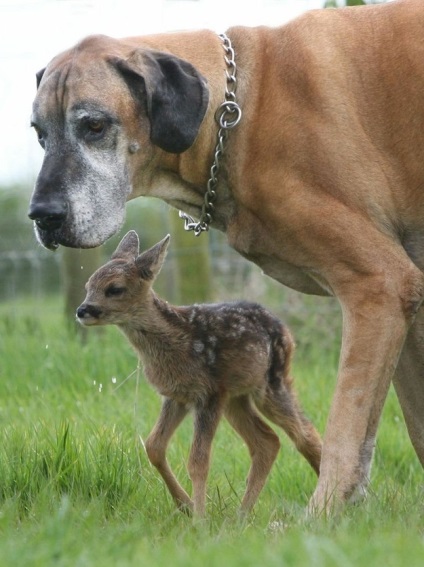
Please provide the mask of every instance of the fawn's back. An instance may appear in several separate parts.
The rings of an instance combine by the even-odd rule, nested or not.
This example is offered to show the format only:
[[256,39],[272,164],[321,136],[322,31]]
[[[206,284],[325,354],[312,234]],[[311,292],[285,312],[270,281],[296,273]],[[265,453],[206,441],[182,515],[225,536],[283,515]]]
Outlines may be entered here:
[[269,386],[279,387],[283,380],[287,381],[293,341],[287,328],[260,305],[246,302],[195,305],[184,307],[173,307],[155,297],[156,317],[162,324],[162,331],[151,332],[147,329],[122,327],[142,359],[147,377],[162,395],[190,402],[194,402],[215,393],[225,396],[235,396],[253,392],[257,397]]

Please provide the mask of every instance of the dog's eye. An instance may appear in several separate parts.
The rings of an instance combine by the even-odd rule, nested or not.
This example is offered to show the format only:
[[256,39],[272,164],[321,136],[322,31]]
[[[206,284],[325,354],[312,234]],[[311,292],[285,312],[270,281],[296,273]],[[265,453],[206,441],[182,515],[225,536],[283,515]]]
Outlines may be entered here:
[[101,119],[90,118],[85,122],[86,130],[86,137],[91,140],[95,140],[100,138],[103,136],[105,129],[105,121]]
[[34,128],[34,129],[36,132],[38,141],[42,148],[44,149],[45,145],[45,141],[43,133],[37,125],[33,124],[30,125]]
[[121,287],[113,285],[110,285],[105,291],[105,296],[108,297],[117,297],[125,293],[126,289],[125,287]]
[[90,131],[97,134],[103,131],[104,127],[104,122],[101,120],[99,120],[92,119],[88,121],[88,127]]

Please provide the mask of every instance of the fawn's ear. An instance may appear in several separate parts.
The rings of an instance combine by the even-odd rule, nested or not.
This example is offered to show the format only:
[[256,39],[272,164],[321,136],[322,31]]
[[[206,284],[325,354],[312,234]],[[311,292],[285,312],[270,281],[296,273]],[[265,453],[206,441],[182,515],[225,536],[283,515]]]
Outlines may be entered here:
[[111,259],[122,259],[135,260],[139,252],[139,239],[137,234],[134,230],[130,230],[123,238],[116,249],[114,253],[112,254]]
[[136,259],[136,264],[140,277],[147,280],[154,280],[159,273],[165,259],[170,239],[169,233],[165,238],[146,251],[140,254]]

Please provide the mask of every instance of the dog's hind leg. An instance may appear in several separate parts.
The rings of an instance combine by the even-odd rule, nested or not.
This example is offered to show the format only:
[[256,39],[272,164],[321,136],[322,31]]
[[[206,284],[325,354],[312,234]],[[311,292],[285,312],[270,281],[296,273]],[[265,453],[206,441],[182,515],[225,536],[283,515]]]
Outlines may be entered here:
[[424,466],[424,310],[421,309],[414,323],[410,329],[402,351],[398,366],[393,380],[396,392],[402,409],[408,430],[409,435],[417,455],[422,465]]

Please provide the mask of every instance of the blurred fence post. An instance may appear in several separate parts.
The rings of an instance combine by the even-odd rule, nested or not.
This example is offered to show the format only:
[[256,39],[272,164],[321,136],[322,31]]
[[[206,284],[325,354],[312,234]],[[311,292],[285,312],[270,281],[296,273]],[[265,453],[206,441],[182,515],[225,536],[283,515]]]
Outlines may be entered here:
[[212,286],[211,277],[211,266],[209,246],[209,238],[207,233],[200,236],[196,237],[193,232],[186,232],[183,227],[183,222],[179,217],[175,209],[170,209],[170,216],[169,220],[172,236],[173,250],[177,251],[175,255],[174,272],[176,280],[175,292],[174,293],[175,297],[174,302],[182,304],[187,304],[197,302],[204,302],[211,299]]
[[69,326],[83,332],[84,328],[76,324],[75,319],[75,313],[76,309],[81,303],[85,296],[85,284],[90,276],[102,263],[102,252],[101,248],[88,249],[86,250],[67,248],[63,247],[61,250],[62,256],[62,276],[65,307],[65,316]]

